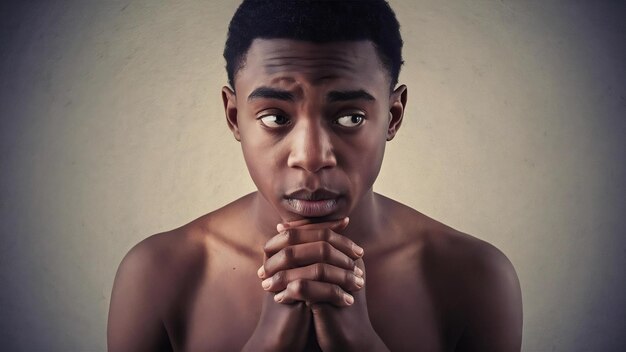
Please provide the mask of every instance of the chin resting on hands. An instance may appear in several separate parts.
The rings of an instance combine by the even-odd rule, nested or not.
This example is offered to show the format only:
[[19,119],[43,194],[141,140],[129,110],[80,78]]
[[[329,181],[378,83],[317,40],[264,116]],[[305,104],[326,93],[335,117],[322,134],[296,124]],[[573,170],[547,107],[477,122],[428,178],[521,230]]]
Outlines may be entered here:
[[276,302],[288,304],[300,301],[308,305],[318,303],[329,303],[338,307],[344,307],[354,304],[354,298],[350,293],[360,290],[365,284],[363,270],[356,265],[355,261],[363,255],[363,249],[347,238],[333,231],[343,229],[349,221],[345,218],[337,221],[321,223],[310,223],[294,226],[293,222],[276,226],[281,232],[269,240],[264,247],[267,259],[258,272],[259,277],[263,279],[262,286],[266,291],[277,293],[274,297]]
[[305,303],[311,310],[317,342],[323,351],[384,351],[388,350],[373,328],[368,316],[365,292],[365,273],[363,260],[364,250],[348,238],[337,233],[347,226],[349,220],[345,218],[337,221],[321,223],[310,223],[305,220],[278,225],[277,229],[280,233],[269,240],[264,248],[267,259],[258,271],[258,275],[262,280],[262,287],[269,293],[275,293],[274,301],[286,306]]

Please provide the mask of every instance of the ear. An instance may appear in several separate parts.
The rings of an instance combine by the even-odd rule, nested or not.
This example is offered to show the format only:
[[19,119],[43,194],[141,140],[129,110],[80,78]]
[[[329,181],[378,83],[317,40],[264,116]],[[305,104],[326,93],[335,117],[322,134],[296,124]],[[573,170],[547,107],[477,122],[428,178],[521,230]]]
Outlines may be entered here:
[[390,95],[389,118],[389,123],[387,131],[387,142],[393,139],[401,125],[407,101],[407,89],[406,85],[401,85]]
[[237,141],[240,141],[240,135],[238,125],[237,112],[236,97],[235,92],[225,85],[222,89],[222,98],[224,106],[225,113],[228,126],[233,133],[234,136]]

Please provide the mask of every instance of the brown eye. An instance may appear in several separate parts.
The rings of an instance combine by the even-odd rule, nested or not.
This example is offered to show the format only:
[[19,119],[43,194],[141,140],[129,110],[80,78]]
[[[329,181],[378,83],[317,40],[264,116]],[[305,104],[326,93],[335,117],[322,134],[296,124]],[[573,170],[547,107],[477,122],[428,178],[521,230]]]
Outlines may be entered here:
[[363,123],[364,119],[365,118],[361,115],[355,114],[351,115],[348,115],[337,118],[336,123],[344,127],[351,128],[357,127]]
[[290,122],[288,118],[282,115],[266,115],[259,118],[262,124],[270,128],[276,128],[284,126],[289,124],[289,122]]

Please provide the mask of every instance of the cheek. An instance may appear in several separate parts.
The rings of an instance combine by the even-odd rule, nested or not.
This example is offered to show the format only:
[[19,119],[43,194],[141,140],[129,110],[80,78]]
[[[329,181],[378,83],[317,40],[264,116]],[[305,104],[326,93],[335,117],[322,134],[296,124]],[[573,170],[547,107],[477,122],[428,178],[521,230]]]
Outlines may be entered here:
[[279,182],[279,162],[278,151],[273,140],[264,136],[259,134],[258,131],[243,129],[241,135],[241,145],[244,158],[250,176],[259,191],[269,200],[276,192],[274,189]]
[[265,183],[267,183],[267,174],[270,168],[267,167],[268,160],[267,159],[267,155],[263,153],[263,149],[245,143],[242,138],[242,150],[245,162],[249,173],[253,181],[259,190],[265,187]]
[[353,141],[350,146],[350,155],[345,157],[345,169],[347,173],[354,192],[361,193],[372,187],[380,171],[384,154],[386,142],[384,135],[380,134],[379,129],[372,129],[366,134]]
[[359,169],[362,175],[363,188],[368,189],[372,186],[379,174],[382,164],[383,157],[385,148],[385,143],[383,142],[371,147],[366,154],[368,156],[365,158],[360,158],[359,161],[360,162]]

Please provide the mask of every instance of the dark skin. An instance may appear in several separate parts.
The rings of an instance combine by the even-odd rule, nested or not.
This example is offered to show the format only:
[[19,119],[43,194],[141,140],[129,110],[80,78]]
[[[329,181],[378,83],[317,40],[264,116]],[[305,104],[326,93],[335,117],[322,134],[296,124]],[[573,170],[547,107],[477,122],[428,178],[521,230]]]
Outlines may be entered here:
[[246,165],[259,190],[175,230],[150,237],[134,247],[120,264],[113,290],[109,318],[108,337],[109,351],[179,350],[184,351],[307,351],[520,351],[522,314],[520,284],[509,260],[493,246],[455,230],[397,202],[373,192],[372,187],[380,169],[386,142],[394,137],[401,124],[407,98],[406,87],[402,85],[390,92],[390,80],[372,44],[367,41],[320,44],[280,39],[254,40],[242,68],[236,74],[234,91],[224,86],[222,93],[228,126],[241,143]]

